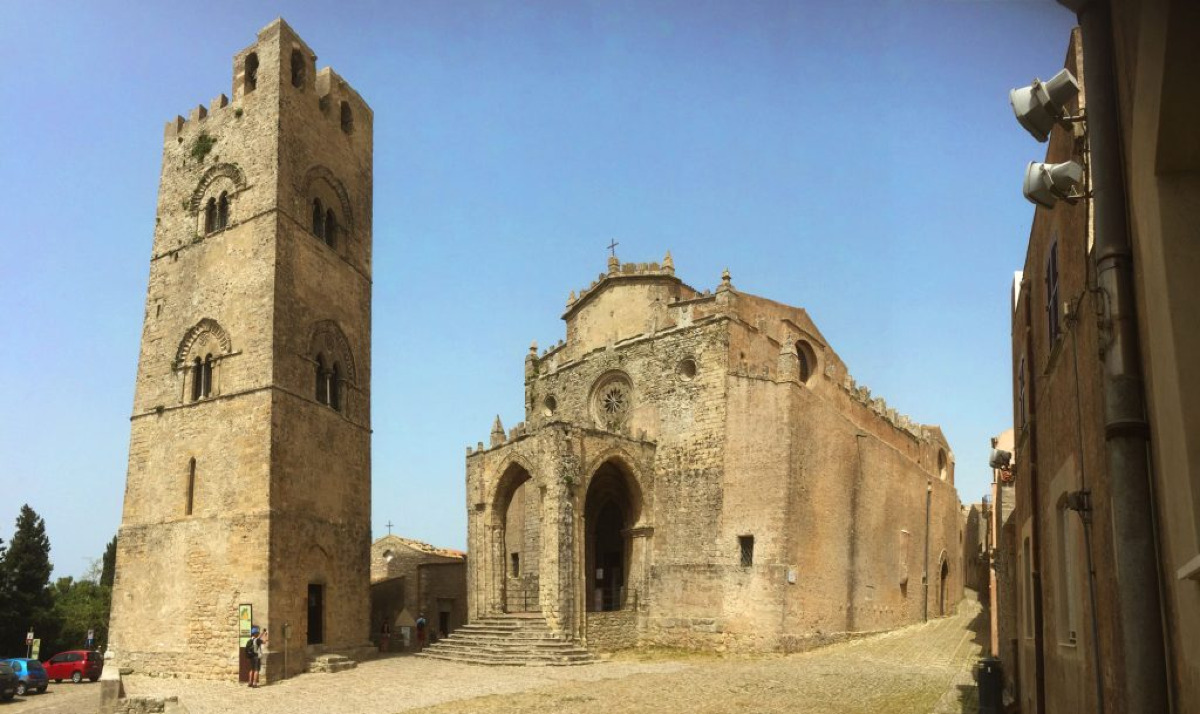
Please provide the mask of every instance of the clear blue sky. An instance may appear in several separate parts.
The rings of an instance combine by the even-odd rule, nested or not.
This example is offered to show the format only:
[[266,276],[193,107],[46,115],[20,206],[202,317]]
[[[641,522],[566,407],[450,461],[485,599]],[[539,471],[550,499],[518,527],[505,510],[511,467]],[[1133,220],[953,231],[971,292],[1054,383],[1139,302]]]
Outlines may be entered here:
[[560,317],[569,290],[582,288],[602,270],[611,238],[626,261],[657,261],[670,248],[680,277],[699,289],[715,287],[727,266],[738,289],[805,307],[858,380],[918,421],[942,425],[957,456],[959,497],[977,501],[986,488],[988,438],[1011,424],[1009,295],[1012,271],[1021,267],[1033,209],[1020,195],[1023,164],[1045,153],[1012,118],[1006,91],[1061,68],[1073,15],[1049,0],[961,0],[954,2],[451,2],[273,3],[217,1],[204,3],[8,2],[0,4],[0,182],[5,258],[0,264],[0,538],[9,539],[22,502],[46,517],[56,575],[81,574],[120,524],[132,400],[165,121],[231,88],[231,57],[279,14],[363,96],[375,112],[373,527],[457,548],[465,543],[464,446],[486,438],[495,413],[510,427],[523,417],[523,359],[532,338],[544,346],[565,336]]

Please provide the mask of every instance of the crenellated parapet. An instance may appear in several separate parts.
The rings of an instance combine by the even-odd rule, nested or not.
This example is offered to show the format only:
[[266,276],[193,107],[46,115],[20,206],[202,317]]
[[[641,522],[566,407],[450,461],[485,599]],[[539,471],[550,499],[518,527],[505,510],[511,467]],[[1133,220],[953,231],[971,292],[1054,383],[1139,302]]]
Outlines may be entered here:
[[675,272],[673,260],[670,251],[667,251],[662,262],[630,262],[622,263],[615,255],[609,257],[607,265],[607,272],[601,273],[589,285],[578,292],[570,291],[566,305],[569,312],[577,303],[581,303],[604,285],[608,280],[616,278],[658,277],[665,276],[674,277]]
[[873,397],[871,389],[865,385],[858,384],[855,379],[847,375],[841,385],[841,389],[855,402],[872,412],[880,419],[898,429],[907,433],[918,441],[931,442],[932,436],[928,429],[905,414],[900,413],[894,408],[889,407],[885,399],[881,397]]

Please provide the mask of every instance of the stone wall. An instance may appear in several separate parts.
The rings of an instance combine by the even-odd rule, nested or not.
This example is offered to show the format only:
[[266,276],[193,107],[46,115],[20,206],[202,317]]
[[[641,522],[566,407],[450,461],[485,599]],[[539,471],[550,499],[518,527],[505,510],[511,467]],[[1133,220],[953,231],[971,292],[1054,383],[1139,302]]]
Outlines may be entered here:
[[[238,673],[238,605],[252,604],[255,623],[273,631],[266,678],[277,677],[285,645],[293,671],[302,671],[307,659],[308,584],[325,587],[322,649],[350,650],[367,641],[368,569],[362,556],[369,543],[370,481],[370,355],[371,111],[331,70],[315,71],[315,54],[279,19],[234,59],[233,100],[222,96],[167,124],[148,290],[133,409],[129,466],[118,551],[111,638],[120,666],[151,674],[232,678]],[[340,364],[338,409],[319,403],[315,388],[318,354]],[[333,245],[314,234],[310,202],[325,199],[339,226]],[[252,53],[258,60],[257,83],[250,87],[246,67]],[[293,51],[303,64],[297,87],[290,81]],[[343,131],[342,102],[355,118],[351,128]]]
[[[609,272],[567,305],[568,341],[526,356],[526,420],[507,432],[497,423],[488,445],[467,450],[470,550],[481,555],[468,573],[473,613],[495,612],[506,605],[502,592],[519,587],[505,576],[506,559],[496,534],[519,527],[505,519],[511,510],[512,484],[524,478],[541,493],[540,607],[569,636],[586,637],[596,615],[605,634],[621,622],[631,638],[648,644],[742,650],[792,649],[858,632],[887,629],[952,611],[962,593],[961,518],[953,476],[953,455],[938,428],[918,424],[857,385],[803,310],[737,292],[727,274],[715,292],[696,292],[658,265],[610,263]],[[619,614],[592,612],[589,497],[592,480],[614,467],[630,496],[625,506],[625,596]]]
[[610,652],[634,647],[638,645],[636,612],[632,610],[589,613],[586,616],[586,640],[588,648],[595,651]]

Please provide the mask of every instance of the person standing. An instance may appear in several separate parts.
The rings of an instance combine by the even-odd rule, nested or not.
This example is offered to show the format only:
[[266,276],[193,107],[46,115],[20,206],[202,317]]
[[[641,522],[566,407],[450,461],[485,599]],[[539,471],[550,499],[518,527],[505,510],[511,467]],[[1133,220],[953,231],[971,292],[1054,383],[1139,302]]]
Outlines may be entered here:
[[263,639],[266,634],[266,629],[261,630],[256,626],[251,627],[251,637],[247,642],[246,647],[246,651],[249,662],[249,687],[254,688],[259,687],[259,681],[264,645]]

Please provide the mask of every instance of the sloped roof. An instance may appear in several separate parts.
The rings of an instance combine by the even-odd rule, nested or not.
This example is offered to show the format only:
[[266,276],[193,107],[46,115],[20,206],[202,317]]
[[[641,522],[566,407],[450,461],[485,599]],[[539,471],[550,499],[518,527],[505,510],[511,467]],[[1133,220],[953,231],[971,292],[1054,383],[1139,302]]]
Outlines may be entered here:
[[417,540],[389,534],[378,539],[371,545],[373,549],[386,544],[391,545],[401,545],[416,551],[440,557],[462,560],[466,558],[466,552],[454,549],[442,548]]

